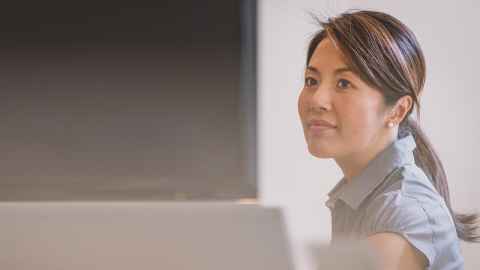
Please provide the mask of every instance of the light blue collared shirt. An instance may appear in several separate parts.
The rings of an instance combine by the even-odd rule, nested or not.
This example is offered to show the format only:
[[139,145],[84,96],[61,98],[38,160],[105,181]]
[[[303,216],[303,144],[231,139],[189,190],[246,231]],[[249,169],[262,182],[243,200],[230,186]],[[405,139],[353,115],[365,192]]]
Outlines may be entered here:
[[402,236],[413,246],[426,256],[429,264],[428,270],[454,270],[463,269],[463,257],[461,256],[459,242],[454,223],[450,213],[443,199],[438,193],[422,169],[416,166],[413,152],[416,147],[414,137],[409,134],[404,137],[395,141],[375,157],[361,174],[355,177],[347,184],[344,178],[337,184],[329,194],[329,199],[325,204],[331,209],[332,217],[332,244],[347,240],[360,240],[377,233],[387,232],[396,233]]

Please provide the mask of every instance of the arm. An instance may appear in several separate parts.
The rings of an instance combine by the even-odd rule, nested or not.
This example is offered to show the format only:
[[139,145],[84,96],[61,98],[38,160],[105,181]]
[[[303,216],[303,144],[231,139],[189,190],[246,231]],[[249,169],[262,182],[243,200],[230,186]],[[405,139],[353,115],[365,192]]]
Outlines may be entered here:
[[426,269],[427,264],[427,260],[425,256],[411,245],[406,239],[399,235],[394,233],[377,233],[367,238],[369,244],[372,248],[374,253],[378,259],[378,262],[381,270],[421,270]]

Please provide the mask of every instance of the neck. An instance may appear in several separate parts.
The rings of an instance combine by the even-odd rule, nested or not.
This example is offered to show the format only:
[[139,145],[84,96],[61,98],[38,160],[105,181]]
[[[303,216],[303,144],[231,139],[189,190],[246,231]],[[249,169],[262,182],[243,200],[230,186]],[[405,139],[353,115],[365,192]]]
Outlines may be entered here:
[[360,150],[356,152],[352,152],[345,156],[335,158],[335,161],[342,171],[343,171],[344,177],[348,184],[354,177],[359,175],[377,155],[392,143],[393,143],[396,137],[396,134],[388,134],[388,135],[375,138],[367,147]]

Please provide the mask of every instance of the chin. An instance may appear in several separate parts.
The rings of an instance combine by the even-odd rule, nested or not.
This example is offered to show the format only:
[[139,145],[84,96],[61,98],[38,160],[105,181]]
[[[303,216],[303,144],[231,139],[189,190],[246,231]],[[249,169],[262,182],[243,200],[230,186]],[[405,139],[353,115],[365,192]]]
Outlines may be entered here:
[[322,147],[317,145],[313,146],[309,145],[308,148],[308,152],[309,150],[310,154],[318,158],[332,158],[336,155],[327,147]]

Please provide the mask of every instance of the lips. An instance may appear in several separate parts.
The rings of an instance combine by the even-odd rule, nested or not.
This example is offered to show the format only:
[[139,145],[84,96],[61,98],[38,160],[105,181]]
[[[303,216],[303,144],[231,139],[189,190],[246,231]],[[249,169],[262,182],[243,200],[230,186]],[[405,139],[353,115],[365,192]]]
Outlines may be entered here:
[[311,135],[316,136],[323,136],[329,134],[336,129],[336,125],[326,120],[322,119],[312,119],[307,122],[308,126],[308,130]]
[[336,128],[336,125],[326,120],[322,119],[313,119],[306,122],[308,123],[308,127],[313,128],[322,128],[320,127],[327,128]]

